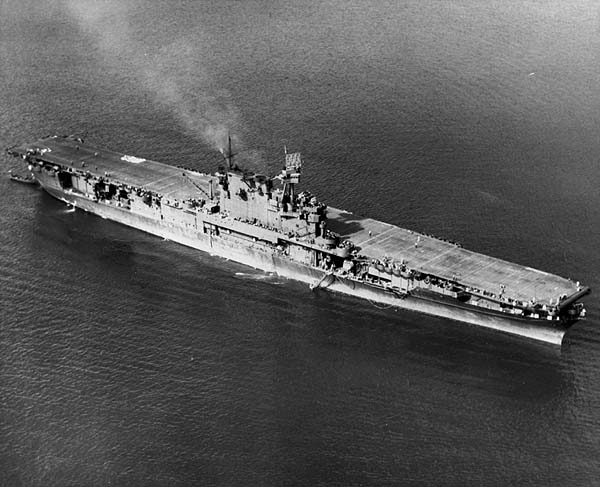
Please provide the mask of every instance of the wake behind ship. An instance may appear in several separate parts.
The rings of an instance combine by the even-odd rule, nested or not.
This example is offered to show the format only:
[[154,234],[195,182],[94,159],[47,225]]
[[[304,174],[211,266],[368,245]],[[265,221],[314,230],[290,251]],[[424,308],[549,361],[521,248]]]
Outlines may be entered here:
[[456,244],[326,206],[308,191],[297,192],[302,164],[300,153],[286,154],[284,170],[273,178],[245,171],[234,164],[231,146],[226,154],[227,166],[213,176],[90,146],[78,138],[53,136],[8,149],[9,154],[24,159],[33,176],[48,193],[70,205],[170,240],[263,270],[308,283],[312,289],[322,288],[364,298],[376,302],[460,321],[555,344],[561,344],[564,333],[576,321],[585,317],[585,309],[579,301],[591,289],[562,277],[467,250]]

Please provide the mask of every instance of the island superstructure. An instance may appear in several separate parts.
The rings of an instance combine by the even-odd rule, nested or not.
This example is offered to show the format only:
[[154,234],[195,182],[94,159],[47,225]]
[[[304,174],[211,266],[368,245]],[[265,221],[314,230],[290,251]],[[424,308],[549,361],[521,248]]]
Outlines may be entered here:
[[227,165],[215,174],[206,174],[91,146],[78,137],[50,136],[31,143],[9,148],[8,153],[24,160],[33,176],[48,193],[72,206],[194,248],[276,274],[308,283],[312,289],[321,288],[356,296],[375,302],[482,326],[559,345],[567,329],[586,314],[580,301],[590,290],[576,282],[542,271],[470,251],[457,244],[327,206],[307,191],[297,191],[303,163],[299,153],[285,153],[284,168],[274,177],[253,173],[237,167],[230,148],[224,152]]

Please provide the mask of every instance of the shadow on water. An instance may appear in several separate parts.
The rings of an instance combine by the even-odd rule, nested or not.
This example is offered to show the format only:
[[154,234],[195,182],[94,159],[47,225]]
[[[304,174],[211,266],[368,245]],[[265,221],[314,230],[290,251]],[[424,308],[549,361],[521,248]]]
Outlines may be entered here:
[[[393,308],[381,309],[372,306],[366,301],[320,290],[305,297],[304,305],[310,308],[309,316],[313,316],[312,329],[325,343],[336,344],[364,357],[372,356],[379,360],[385,357],[404,365],[408,362],[423,363],[443,374],[449,373],[458,378],[466,375],[481,379],[484,387],[492,369],[501,379],[502,375],[517,377],[517,381],[507,381],[507,393],[514,387],[517,392],[525,379],[540,380],[539,374],[544,376],[545,390],[534,392],[529,382],[523,385],[521,392],[526,395],[531,391],[531,398],[539,399],[540,393],[550,397],[559,389],[564,387],[566,378],[561,363],[561,348],[554,346],[501,333],[472,325]],[[554,383],[557,388],[549,387]]]

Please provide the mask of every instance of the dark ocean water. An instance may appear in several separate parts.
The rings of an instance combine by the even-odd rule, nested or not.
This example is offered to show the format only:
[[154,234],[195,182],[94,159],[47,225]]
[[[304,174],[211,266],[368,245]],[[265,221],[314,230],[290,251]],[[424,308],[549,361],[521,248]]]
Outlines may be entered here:
[[[318,291],[173,244],[78,211],[71,212],[43,192],[0,180],[0,486],[382,485],[473,485],[595,486],[600,476],[600,308],[596,293],[585,299],[590,317],[570,330],[560,351],[481,329],[407,312],[378,309],[366,302]],[[229,129],[248,167],[272,172],[280,165],[283,144],[305,155],[304,186],[334,206],[462,242],[466,247],[573,278],[600,291],[600,131],[600,13],[597,2],[446,1],[351,2],[37,1],[3,0],[0,5],[0,144],[4,147],[51,133],[76,133],[99,145],[165,162],[213,171],[219,162],[215,150]],[[7,156],[1,158],[2,172],[17,166]]]

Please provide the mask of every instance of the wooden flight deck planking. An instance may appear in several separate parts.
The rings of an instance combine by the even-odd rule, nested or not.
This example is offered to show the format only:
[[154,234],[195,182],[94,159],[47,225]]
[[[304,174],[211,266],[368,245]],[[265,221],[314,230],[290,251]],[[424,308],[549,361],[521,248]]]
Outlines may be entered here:
[[[168,199],[176,199],[180,201],[199,197],[200,192],[194,185],[192,181],[209,192],[209,180],[213,180],[216,188],[216,177],[209,175],[205,175],[146,159],[135,158],[138,162],[131,162],[122,159],[123,154],[107,150],[90,147],[73,139],[60,137],[42,139],[33,144],[17,148],[23,151],[36,148],[40,150],[51,149],[42,156],[44,161],[63,165],[84,172],[88,171],[96,176],[104,177],[130,186],[149,190],[159,194]],[[203,193],[202,198],[207,198]]]
[[372,219],[359,217],[347,212],[329,207],[328,212],[328,224],[330,229],[351,241],[360,248],[360,253],[374,259],[390,258],[399,263],[403,260],[409,268],[445,279],[456,281],[465,286],[499,295],[502,291],[500,286],[505,285],[503,296],[525,302],[535,298],[537,303],[549,304],[551,299],[555,303],[560,295],[565,294],[569,296],[577,292],[577,285],[570,280],[535,269],[470,251],[448,242]]

